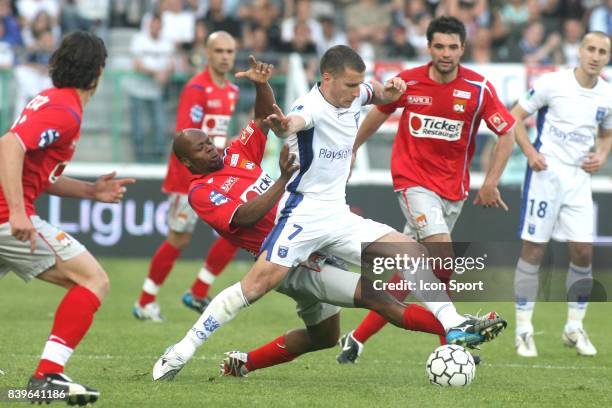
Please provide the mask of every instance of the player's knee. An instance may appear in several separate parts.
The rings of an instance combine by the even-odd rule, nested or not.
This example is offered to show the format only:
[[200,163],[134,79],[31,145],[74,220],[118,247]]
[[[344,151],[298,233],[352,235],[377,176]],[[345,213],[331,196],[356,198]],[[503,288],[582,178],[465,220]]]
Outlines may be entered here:
[[586,266],[591,264],[592,258],[592,247],[588,244],[581,244],[579,245],[574,245],[571,251],[571,260],[574,264],[582,266]]
[[168,243],[180,251],[184,250],[189,245],[191,238],[191,233],[182,233],[171,231],[170,230],[167,240]]
[[107,274],[103,269],[99,269],[91,280],[92,286],[94,286],[96,294],[99,296],[100,300],[102,300],[110,290],[110,281]]

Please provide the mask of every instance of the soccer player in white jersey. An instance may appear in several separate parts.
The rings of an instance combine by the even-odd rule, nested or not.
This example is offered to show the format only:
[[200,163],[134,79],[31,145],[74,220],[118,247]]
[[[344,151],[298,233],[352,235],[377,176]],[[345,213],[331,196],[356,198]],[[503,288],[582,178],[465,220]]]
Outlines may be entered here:
[[[566,282],[568,293],[568,315],[562,338],[565,344],[576,348],[579,355],[593,356],[597,352],[582,325],[592,284],[593,204],[591,190],[591,174],[599,170],[606,161],[612,142],[612,86],[598,76],[610,58],[610,38],[603,32],[591,32],[584,36],[579,52],[579,66],[573,69],[544,74],[510,112],[517,118],[516,139],[528,159],[529,166],[525,179],[519,232],[523,243],[515,274],[516,316],[516,354],[525,357],[536,357],[537,351],[533,337],[532,315],[538,288],[538,272],[547,244],[551,238],[568,244],[570,262]],[[537,111],[537,138],[533,144],[529,141],[523,120]]]
[[[372,103],[383,104],[396,100],[407,88],[402,78],[392,78],[383,85],[376,81],[364,83],[365,65],[360,56],[348,46],[334,46],[323,55],[320,63],[321,81],[307,94],[296,101],[287,117],[275,104],[276,113],[267,117],[266,124],[281,138],[288,138],[289,150],[299,159],[300,171],[293,175],[279,204],[274,227],[262,245],[259,256],[250,271],[237,283],[225,289],[216,296],[183,340],[171,347],[158,361],[154,369],[154,377],[169,378],[181,369],[203,343],[220,327],[235,317],[239,310],[251,304],[279,285],[293,266],[307,260],[311,253],[321,249],[357,265],[361,263],[362,243],[371,243],[363,248],[364,256],[393,257],[399,252],[415,258],[427,251],[413,240],[386,225],[359,216],[351,212],[345,200],[345,188],[350,172],[352,152],[358,126],[361,106]],[[424,301],[424,305],[432,312],[444,327],[447,342],[473,347],[494,337],[505,328],[506,322],[494,312],[478,317],[460,315],[444,292],[445,298],[440,301]],[[411,243],[409,251],[404,248]]]

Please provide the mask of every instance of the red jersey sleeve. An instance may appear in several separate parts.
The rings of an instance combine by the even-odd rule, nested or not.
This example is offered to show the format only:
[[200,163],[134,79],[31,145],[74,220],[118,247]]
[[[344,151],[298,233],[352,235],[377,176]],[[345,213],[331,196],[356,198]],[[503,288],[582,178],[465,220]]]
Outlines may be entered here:
[[201,85],[191,84],[184,89],[181,94],[177,110],[176,125],[176,131],[178,132],[187,128],[202,128],[202,123],[204,116],[204,105],[206,98],[205,89]]
[[498,97],[494,88],[490,82],[486,81],[484,92],[485,92],[483,108],[481,117],[484,119],[489,129],[499,136],[508,133],[514,126],[516,121]]
[[233,147],[241,152],[248,158],[258,165],[260,165],[263,159],[267,141],[267,137],[255,123],[256,122],[252,121],[244,128],[243,128],[238,138],[232,142]]
[[27,151],[33,150],[44,149],[52,145],[67,145],[73,142],[77,135],[80,127],[80,118],[77,113],[66,107],[58,106],[52,106],[38,111],[26,110],[10,130],[18,136]]
[[220,192],[215,186],[207,184],[198,184],[193,187],[189,193],[189,202],[191,206],[200,218],[220,233],[234,233],[237,228],[231,228],[230,224],[238,208],[244,203],[233,200]]

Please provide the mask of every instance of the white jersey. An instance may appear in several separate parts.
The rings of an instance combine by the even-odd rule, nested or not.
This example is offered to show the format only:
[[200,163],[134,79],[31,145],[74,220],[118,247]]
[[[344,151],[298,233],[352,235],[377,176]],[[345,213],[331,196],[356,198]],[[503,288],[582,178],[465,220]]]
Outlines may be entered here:
[[554,157],[566,164],[580,167],[585,156],[594,145],[599,125],[606,130],[612,128],[612,85],[599,78],[596,85],[590,89],[581,87],[575,77],[573,69],[544,74],[535,82],[533,87],[519,102],[520,106],[530,114],[538,110],[537,123],[537,138],[534,144],[535,148],[544,155]]
[[300,170],[294,174],[287,187],[287,193],[299,193],[308,198],[317,200],[345,202],[345,191],[350,169],[353,145],[355,140],[360,118],[361,107],[372,102],[373,94],[373,87],[369,84],[365,83],[360,85],[360,94],[353,102],[349,108],[338,108],[327,102],[316,84],[309,93],[297,99],[288,115],[297,115],[304,119],[306,125],[304,129],[288,138],[289,151],[297,156],[300,166]]

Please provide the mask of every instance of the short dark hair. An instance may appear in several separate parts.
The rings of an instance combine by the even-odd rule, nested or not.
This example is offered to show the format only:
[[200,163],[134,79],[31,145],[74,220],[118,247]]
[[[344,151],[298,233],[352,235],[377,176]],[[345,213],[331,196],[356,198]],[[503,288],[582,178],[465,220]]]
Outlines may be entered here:
[[351,69],[358,72],[364,72],[366,67],[363,60],[356,51],[349,47],[344,45],[339,45],[329,48],[323,55],[320,62],[320,71],[321,75],[327,72],[333,75],[341,74],[347,68]]
[[466,34],[466,30],[464,25],[461,21],[454,17],[450,16],[443,16],[435,19],[431,21],[427,29],[427,39],[428,43],[431,43],[434,33],[451,34],[457,34],[460,38],[461,44],[465,44]]
[[73,87],[85,90],[93,89],[97,84],[97,80],[101,73],[101,69],[105,66],[105,62],[107,57],[107,51],[103,41],[98,37],[92,33],[81,31],[76,31],[66,35],[63,39],[59,47],[52,55],[49,62],[49,72],[54,86],[58,88]]

